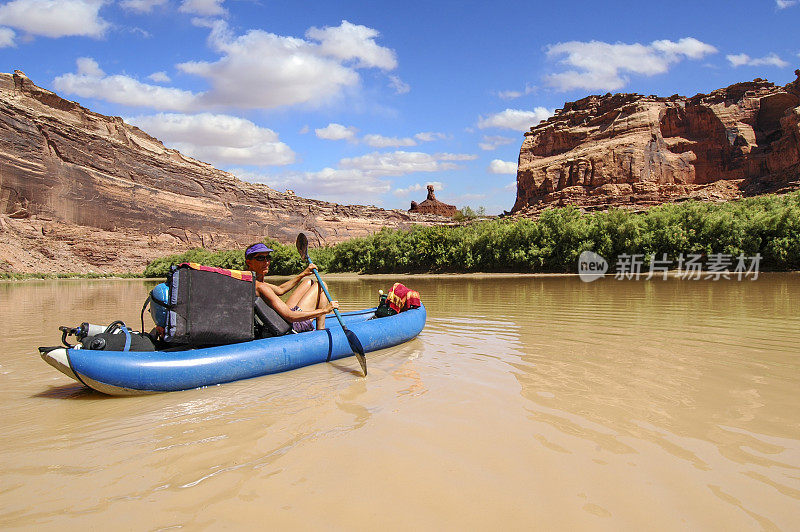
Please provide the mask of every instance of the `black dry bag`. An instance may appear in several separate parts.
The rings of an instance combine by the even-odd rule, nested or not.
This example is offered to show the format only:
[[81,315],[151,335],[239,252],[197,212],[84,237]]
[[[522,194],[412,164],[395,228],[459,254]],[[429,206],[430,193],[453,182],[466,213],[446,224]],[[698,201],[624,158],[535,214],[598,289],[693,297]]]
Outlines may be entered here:
[[169,303],[164,340],[169,343],[195,346],[228,344],[252,340],[254,336],[254,319],[255,283],[249,272],[240,279],[230,275],[231,271],[205,267],[194,265],[182,264],[173,268],[168,277],[169,293]]

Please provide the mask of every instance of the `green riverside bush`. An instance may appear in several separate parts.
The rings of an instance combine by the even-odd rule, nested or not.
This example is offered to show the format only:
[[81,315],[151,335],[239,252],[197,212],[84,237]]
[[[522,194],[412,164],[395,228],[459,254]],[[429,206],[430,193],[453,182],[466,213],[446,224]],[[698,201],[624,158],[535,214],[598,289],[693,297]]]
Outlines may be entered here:
[[[579,253],[588,250],[596,252],[613,264],[621,254],[642,254],[647,265],[650,256],[675,260],[679,255],[720,253],[728,255],[752,257],[761,253],[761,270],[800,270],[800,192],[782,195],[768,195],[717,204],[692,201],[657,206],[641,214],[615,208],[607,212],[584,214],[574,207],[548,209],[537,219],[497,219],[453,227],[431,226],[400,230],[384,229],[367,237],[352,239],[333,246],[309,250],[320,271],[334,272],[389,273],[454,272],[576,272]],[[242,251],[210,252],[199,248],[182,254],[153,261],[143,273],[147,276],[164,276],[172,264],[187,261],[228,268],[244,269]],[[272,241],[264,242],[275,250],[270,274],[289,275],[299,272],[303,266],[295,248]]]
[[727,255],[752,257],[761,253],[760,269],[769,270],[800,270],[800,192],[783,195],[767,195],[719,204],[692,201],[658,206],[640,214],[618,208],[607,212],[584,214],[574,207],[548,209],[537,219],[499,219],[454,227],[417,227],[407,231],[384,229],[373,235],[344,242],[331,248],[332,254],[324,263],[329,272],[351,271],[367,273],[470,272],[575,272],[580,253],[587,250],[595,251],[613,264],[621,254],[642,254],[647,264],[650,256],[675,260],[681,255],[722,253]]
[[143,274],[137,273],[99,273],[95,272],[91,273],[54,273],[50,272],[28,273],[6,273],[0,273],[0,281],[46,280],[55,279],[94,279],[123,278],[127,279],[134,278],[141,278]]

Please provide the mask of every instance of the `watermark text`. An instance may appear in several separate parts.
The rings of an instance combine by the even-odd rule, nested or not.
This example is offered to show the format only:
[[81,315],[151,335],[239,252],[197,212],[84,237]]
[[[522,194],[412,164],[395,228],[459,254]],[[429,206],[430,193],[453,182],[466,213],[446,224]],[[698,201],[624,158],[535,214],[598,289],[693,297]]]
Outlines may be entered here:
[[[705,255],[701,254],[681,254],[674,258],[670,258],[665,254],[658,258],[655,254],[648,255],[640,254],[619,254],[612,275],[618,280],[649,280],[659,276],[666,281],[669,275],[688,280],[710,280],[717,281],[721,279],[741,281],[745,279],[753,281],[758,279],[761,255],[749,256],[718,253]],[[582,281],[590,282],[602,277],[609,271],[609,264],[603,257],[593,251],[584,251],[580,256],[578,262],[578,272]]]

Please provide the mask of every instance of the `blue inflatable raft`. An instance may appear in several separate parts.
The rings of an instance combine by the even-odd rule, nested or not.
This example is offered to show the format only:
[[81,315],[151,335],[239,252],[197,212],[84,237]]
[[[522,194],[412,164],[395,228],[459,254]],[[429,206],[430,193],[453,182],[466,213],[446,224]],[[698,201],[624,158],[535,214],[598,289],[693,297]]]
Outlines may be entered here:
[[[63,347],[40,349],[42,358],[61,372],[95,390],[109,395],[132,395],[190,389],[282,372],[309,365],[338,359],[353,355],[346,336],[334,316],[330,314],[325,321],[328,326],[325,330],[308,332],[227,345],[178,351],[137,352],[133,351],[106,351]],[[355,333],[367,353],[394,346],[413,339],[420,333],[426,323],[426,309],[422,306],[391,316],[373,319],[375,308],[341,314],[348,329]]]

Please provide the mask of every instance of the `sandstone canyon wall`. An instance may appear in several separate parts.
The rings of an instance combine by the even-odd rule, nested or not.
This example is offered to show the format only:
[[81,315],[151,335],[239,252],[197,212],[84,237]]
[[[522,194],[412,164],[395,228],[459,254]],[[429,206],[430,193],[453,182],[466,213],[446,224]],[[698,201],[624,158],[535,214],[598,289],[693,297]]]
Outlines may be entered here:
[[762,193],[800,188],[800,73],[798,69],[798,79],[783,87],[758,79],[688,98],[675,95],[668,98],[627,94],[592,96],[567,104],[552,117],[531,128],[526,134],[520,153],[517,180],[517,197],[512,213],[533,214],[550,205],[577,205],[585,210],[606,209],[610,207],[639,207],[691,198],[721,200]]
[[441,218],[364,206],[345,206],[298,197],[291,193],[281,193],[265,185],[244,182],[223,171],[164,147],[161,142],[119,118],[101,115],[39,87],[18,70],[13,74],[0,74],[0,272],[81,272],[90,270],[100,272],[140,271],[153,258],[199,246],[215,249],[240,247],[267,236],[291,243],[299,231],[308,232],[313,244],[334,243],[352,237],[365,235],[387,226],[396,228],[447,221]]

